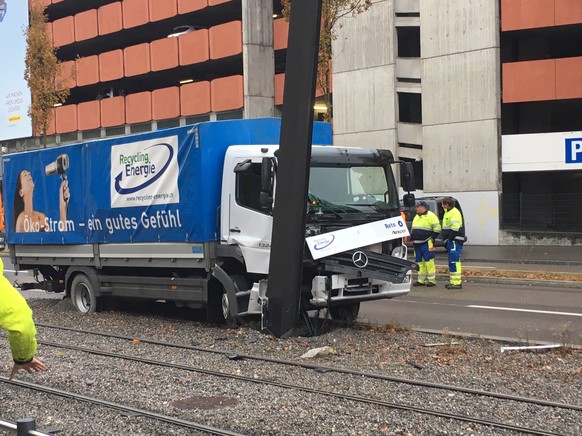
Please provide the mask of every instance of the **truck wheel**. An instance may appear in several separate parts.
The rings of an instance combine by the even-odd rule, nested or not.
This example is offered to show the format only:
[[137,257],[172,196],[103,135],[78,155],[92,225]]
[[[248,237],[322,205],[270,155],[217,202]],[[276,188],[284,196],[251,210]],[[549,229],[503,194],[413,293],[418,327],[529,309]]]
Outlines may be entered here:
[[[230,310],[230,303],[227,296],[226,290],[223,287],[223,291],[221,300],[222,316],[224,321],[228,325],[236,325],[236,319],[231,315]],[[231,278],[238,288],[239,291],[243,291],[248,289],[248,282],[245,276],[240,274],[234,274],[230,276]]]
[[[208,304],[206,309],[207,319],[210,322],[230,325],[234,325],[236,320],[230,313],[230,302],[227,296],[226,290],[222,284],[217,280],[211,282],[211,285],[208,290]],[[247,290],[247,279],[242,275],[231,275],[230,277],[236,284],[239,290]]]
[[329,307],[329,312],[332,319],[339,321],[349,322],[353,322],[357,319],[359,312],[360,306],[360,302],[356,302],[354,303],[350,303],[339,305]]
[[71,286],[71,300],[74,306],[82,313],[94,313],[100,311],[100,298],[96,296],[91,282],[87,276],[83,274],[79,274],[74,277]]

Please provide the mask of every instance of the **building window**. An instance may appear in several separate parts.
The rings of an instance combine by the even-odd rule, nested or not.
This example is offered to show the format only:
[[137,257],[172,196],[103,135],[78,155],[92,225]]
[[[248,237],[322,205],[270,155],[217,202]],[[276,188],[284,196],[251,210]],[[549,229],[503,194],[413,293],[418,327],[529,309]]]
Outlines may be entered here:
[[209,115],[203,115],[199,116],[196,116],[186,117],[185,120],[186,125],[190,125],[199,123],[209,121],[210,119]]
[[576,232],[582,232],[582,223],[580,219],[580,208],[576,206],[582,203],[582,171],[567,171],[519,172],[502,173],[501,219],[501,228],[506,230],[529,231],[548,231],[569,233]]
[[503,135],[577,131],[582,130],[582,99],[571,99],[567,100],[532,102],[514,103],[502,105],[502,115],[501,122]]
[[135,124],[130,126],[130,133],[134,134],[135,133],[141,133],[148,132],[152,130],[151,125],[151,123],[143,123],[141,124]]
[[170,128],[179,127],[180,123],[179,119],[171,119],[169,120],[158,121],[157,124],[157,129],[165,129]]
[[78,141],[78,137],[77,132],[73,132],[69,133],[65,133],[60,135],[60,141],[61,143],[72,142],[76,142]]
[[243,114],[242,110],[238,110],[236,111],[224,112],[216,114],[216,119],[219,120],[241,119],[243,118]]
[[125,135],[125,127],[123,126],[119,126],[121,127],[117,127],[107,128],[105,131],[105,136],[109,137],[110,136],[118,136]]
[[101,137],[101,130],[99,129],[95,129],[93,130],[84,131],[83,130],[82,135],[83,140],[97,139]]
[[398,57],[405,58],[417,58],[421,56],[420,33],[420,27],[416,26],[407,26],[405,27],[397,27]]
[[399,121],[404,122],[420,124],[422,123],[422,114],[421,93],[410,93],[398,92],[399,112]]

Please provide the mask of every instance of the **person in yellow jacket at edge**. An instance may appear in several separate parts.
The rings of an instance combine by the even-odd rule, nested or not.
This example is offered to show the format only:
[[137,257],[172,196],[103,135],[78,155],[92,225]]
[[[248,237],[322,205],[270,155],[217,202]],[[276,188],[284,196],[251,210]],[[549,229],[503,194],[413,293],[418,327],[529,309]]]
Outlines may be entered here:
[[433,212],[429,210],[427,202],[419,201],[416,205],[416,215],[413,220],[410,238],[413,244],[415,253],[415,259],[419,266],[419,271],[417,281],[413,283],[413,286],[423,286],[425,285],[429,287],[436,286],[436,275],[434,242],[433,239],[441,232],[441,226],[438,217]]
[[451,197],[445,197],[442,201],[442,206],[445,211],[443,218],[443,225],[442,238],[446,243],[446,247],[448,254],[448,259],[450,278],[450,283],[444,286],[448,289],[462,289],[462,271],[460,258],[464,242],[466,241],[464,224],[462,214],[456,206],[456,201]]
[[43,371],[47,369],[44,363],[35,357],[37,346],[35,325],[33,320],[32,311],[24,298],[11,284],[3,274],[4,266],[0,258],[0,327],[7,331],[9,342],[14,363],[9,378],[13,379],[19,370],[24,370],[30,373],[37,371]]

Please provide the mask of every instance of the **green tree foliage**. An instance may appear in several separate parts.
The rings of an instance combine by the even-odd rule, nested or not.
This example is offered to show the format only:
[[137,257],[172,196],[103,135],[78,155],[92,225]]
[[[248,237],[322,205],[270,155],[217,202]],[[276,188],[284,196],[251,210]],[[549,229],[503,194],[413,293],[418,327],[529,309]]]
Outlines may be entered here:
[[[372,0],[322,0],[322,13],[318,60],[318,70],[316,82],[317,87],[323,94],[327,109],[326,120],[331,121],[332,115],[331,87],[332,73],[331,67],[332,51],[332,41],[336,39],[337,35],[336,31],[339,25],[337,21],[346,16],[356,16],[368,10],[372,4]],[[283,8],[283,16],[288,20],[290,15],[292,0],[281,0]]]
[[55,105],[64,103],[71,92],[65,84],[75,72],[69,72],[69,77],[62,72],[63,64],[56,58],[56,51],[50,40],[47,28],[47,17],[44,12],[45,7],[36,2],[31,5],[29,26],[25,31],[27,46],[25,65],[25,79],[31,92],[32,100],[28,113],[31,118],[34,131],[45,139],[52,118]]

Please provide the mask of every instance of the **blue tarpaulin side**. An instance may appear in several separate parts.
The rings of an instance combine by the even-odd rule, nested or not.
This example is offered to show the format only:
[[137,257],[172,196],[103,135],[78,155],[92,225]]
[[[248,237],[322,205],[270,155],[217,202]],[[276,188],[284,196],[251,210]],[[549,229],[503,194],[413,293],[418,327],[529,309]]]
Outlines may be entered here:
[[[280,118],[218,121],[72,145],[19,153],[4,156],[4,203],[8,244],[60,244],[154,242],[202,242],[215,240],[218,234],[218,210],[220,202],[222,171],[226,149],[232,145],[246,145],[279,144]],[[324,123],[314,123],[313,144],[332,144],[331,125]]]

